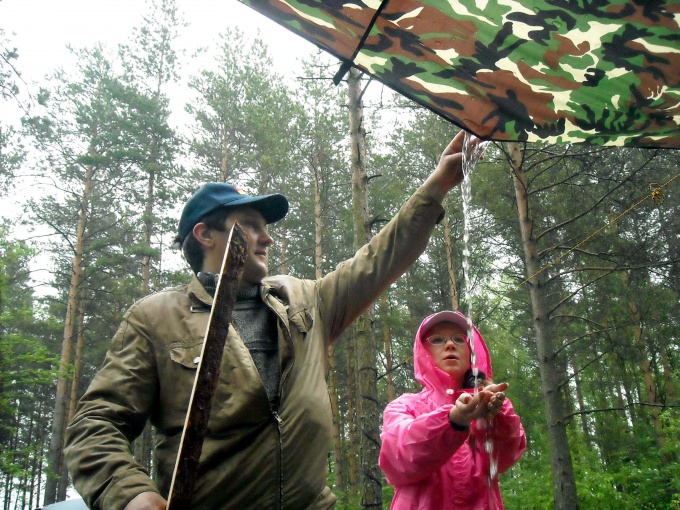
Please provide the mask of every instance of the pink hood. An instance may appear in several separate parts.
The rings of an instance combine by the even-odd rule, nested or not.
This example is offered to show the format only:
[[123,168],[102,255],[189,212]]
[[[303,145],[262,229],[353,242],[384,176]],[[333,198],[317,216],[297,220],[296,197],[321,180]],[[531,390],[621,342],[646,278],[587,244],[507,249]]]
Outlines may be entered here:
[[[455,390],[462,389],[457,387],[456,382],[446,373],[438,368],[423,344],[424,334],[428,331],[423,327],[432,315],[423,320],[416,334],[414,345],[414,374],[417,381],[424,385],[426,389],[431,390],[442,397],[441,403],[452,402],[451,398],[445,391],[450,388]],[[490,356],[485,341],[477,329],[473,325],[473,337],[470,348],[475,350],[477,368],[485,374],[488,379],[492,379],[492,370]],[[459,312],[455,313],[467,321],[465,316]]]
[[[419,393],[402,395],[387,405],[383,415],[379,464],[390,484],[395,487],[391,510],[501,510],[503,506],[497,477],[489,485],[490,458],[483,445],[487,439],[491,439],[499,473],[503,473],[518,460],[526,447],[525,434],[519,418],[515,413],[510,400],[506,398],[498,415],[494,418],[491,428],[472,422],[468,430],[455,430],[449,421],[449,412],[462,390],[450,376],[438,368],[422,343],[422,336],[431,325],[424,327],[422,323],[415,337],[414,352],[414,365],[415,377],[424,387]],[[492,375],[490,355],[479,331],[475,327],[473,337],[477,366],[490,379]]]

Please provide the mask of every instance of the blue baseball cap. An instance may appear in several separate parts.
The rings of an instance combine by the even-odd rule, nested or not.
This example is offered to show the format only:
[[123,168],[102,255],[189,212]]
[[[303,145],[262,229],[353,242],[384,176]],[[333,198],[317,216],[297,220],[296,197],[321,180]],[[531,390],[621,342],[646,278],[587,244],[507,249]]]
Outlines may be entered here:
[[181,244],[197,223],[208,214],[220,208],[232,208],[240,206],[248,206],[252,207],[262,214],[268,224],[281,220],[288,212],[289,204],[285,196],[281,194],[272,194],[252,197],[240,189],[227,183],[213,182],[204,185],[196,191],[184,206],[180,219],[178,229],[178,237]]

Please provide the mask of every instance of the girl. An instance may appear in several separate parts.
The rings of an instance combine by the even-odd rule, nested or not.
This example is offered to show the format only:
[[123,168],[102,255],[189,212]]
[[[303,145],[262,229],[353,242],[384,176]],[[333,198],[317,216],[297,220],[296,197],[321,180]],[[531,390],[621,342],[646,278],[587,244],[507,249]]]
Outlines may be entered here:
[[444,311],[427,317],[418,329],[414,346],[415,379],[425,386],[418,394],[404,394],[389,404],[384,411],[382,441],[379,463],[389,483],[396,487],[391,510],[495,510],[503,508],[497,476],[489,476],[493,461],[484,448],[485,440],[490,439],[499,474],[506,471],[519,459],[526,447],[525,431],[504,392],[508,387],[507,383],[493,384],[490,357],[481,334],[473,327],[473,345],[482,385],[476,393],[471,361],[470,340],[467,336],[467,318],[458,312]]

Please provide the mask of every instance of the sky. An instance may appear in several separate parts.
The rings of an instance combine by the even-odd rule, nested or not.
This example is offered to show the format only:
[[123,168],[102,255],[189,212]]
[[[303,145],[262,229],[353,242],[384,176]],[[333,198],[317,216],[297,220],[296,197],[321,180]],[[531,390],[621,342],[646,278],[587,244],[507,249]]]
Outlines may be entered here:
[[[47,77],[59,68],[71,69],[75,64],[75,58],[66,47],[91,48],[101,42],[114,56],[119,44],[127,43],[134,28],[141,25],[143,15],[149,12],[147,2],[143,0],[0,0],[0,26],[11,47],[17,47],[19,57],[12,63],[21,74],[19,100],[26,104],[36,96],[40,86],[50,85]],[[181,132],[191,121],[184,107],[191,94],[187,84],[187,79],[212,63],[209,50],[204,57],[190,58],[199,48],[217,49],[220,33],[231,27],[239,27],[249,42],[259,37],[266,43],[276,71],[292,81],[299,66],[299,61],[317,52],[316,46],[236,0],[176,0],[178,11],[188,26],[180,29],[179,38],[175,41],[176,49],[185,51],[184,64],[179,82],[167,89],[171,104],[171,126]],[[29,177],[16,180],[15,193],[0,197],[0,222],[3,217],[11,220],[14,225],[11,235],[18,239],[29,241],[42,239],[49,233],[37,226],[30,230],[15,221],[26,215],[24,206],[28,198],[54,193],[52,185],[44,186],[42,180]],[[1,101],[0,106],[0,124],[19,127],[22,111],[14,101]],[[388,90],[374,80],[364,96],[365,102],[376,96],[379,101]],[[40,280],[40,274],[48,275],[46,268],[51,265],[48,257],[38,256],[33,265],[35,278]],[[174,265],[183,264],[178,254],[177,259],[169,262]],[[30,174],[30,161],[24,166],[26,174]]]
[[[61,67],[68,69],[75,65],[75,58],[66,47],[89,48],[102,42],[113,56],[119,44],[128,42],[134,28],[141,25],[143,15],[149,12],[145,0],[0,0],[0,25],[11,45],[17,48],[19,56],[13,63],[21,74],[19,101],[29,103],[35,98],[40,86],[50,85],[46,77]],[[180,132],[193,121],[183,108],[192,95],[187,85],[188,78],[213,63],[211,51],[198,58],[190,58],[199,48],[217,49],[219,42],[219,34],[229,27],[239,27],[249,42],[259,37],[266,43],[276,71],[292,81],[299,66],[299,61],[317,52],[316,46],[247,6],[236,0],[176,0],[178,11],[188,26],[180,29],[180,36],[174,43],[176,48],[185,50],[180,80],[166,89],[170,99],[170,125]],[[18,127],[22,113],[15,101],[1,101],[0,106],[0,122]],[[22,201],[20,196],[0,198],[0,215],[20,208],[6,203],[10,199],[16,203]],[[381,97],[384,92],[382,85],[373,82],[364,98]],[[28,182],[23,185],[34,187],[39,184]]]
[[[21,74],[19,99],[25,102],[38,91],[38,86],[47,84],[45,77],[60,67],[68,68],[76,62],[66,47],[88,48],[102,42],[115,55],[118,44],[127,42],[134,28],[142,23],[142,17],[148,10],[144,0],[0,0],[0,26],[13,47],[17,48],[19,56],[13,63]],[[239,27],[249,41],[259,37],[267,44],[277,72],[292,79],[299,60],[317,51],[315,46],[236,0],[176,0],[180,13],[189,26],[182,29],[176,44],[190,55],[200,48],[216,48],[220,33],[228,27]],[[0,198],[0,216],[16,219],[22,215],[23,205],[27,197],[39,195],[45,191],[35,179],[25,179],[17,183],[16,193]],[[169,120],[179,129],[185,120],[184,106],[189,95],[186,79],[200,68],[201,60],[188,58],[182,71],[183,76],[169,93],[174,117]],[[2,101],[0,105],[0,122],[18,127],[22,112],[13,101]],[[50,263],[46,257],[38,257],[33,264],[35,278],[39,281]],[[26,240],[41,236],[40,228],[31,232],[15,226],[14,237]]]
[[[118,44],[126,42],[135,26],[139,26],[146,11],[146,1],[136,0],[0,0],[0,27],[4,29],[5,35],[18,50],[19,57],[15,64],[20,71],[24,82],[21,96],[25,101],[27,89],[34,93],[39,83],[57,67],[69,65],[74,59],[67,50],[67,44],[76,48],[89,47],[102,42],[114,53]],[[177,44],[191,55],[200,47],[216,47],[219,33],[230,27],[239,26],[250,41],[258,36],[267,43],[276,69],[285,76],[292,77],[298,60],[307,56],[315,51],[315,46],[236,0],[177,0],[178,9],[189,26],[183,29]],[[8,109],[12,105],[0,105],[0,114],[5,122],[15,113]],[[182,90],[178,90],[177,101],[181,101]],[[184,69],[185,74],[192,71],[190,66]],[[174,109],[180,109],[184,105],[176,105]]]

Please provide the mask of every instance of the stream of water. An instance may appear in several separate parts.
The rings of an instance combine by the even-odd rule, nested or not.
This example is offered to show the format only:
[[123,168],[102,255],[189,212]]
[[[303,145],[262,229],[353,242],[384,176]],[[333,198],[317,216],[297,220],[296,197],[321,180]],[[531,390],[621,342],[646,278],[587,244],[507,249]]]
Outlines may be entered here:
[[[483,155],[486,148],[487,143],[474,143],[474,136],[465,131],[463,143],[462,160],[462,165],[464,178],[461,184],[461,188],[463,207],[464,224],[463,243],[463,258],[462,262],[464,275],[465,287],[465,300],[468,305],[467,315],[468,329],[468,338],[473,339],[473,325],[472,321],[473,309],[473,301],[475,290],[473,287],[470,276],[470,244],[469,239],[471,228],[470,224],[471,220],[470,205],[471,201],[471,180],[470,175],[472,170]],[[473,341],[470,342],[471,360],[471,365],[475,379],[478,377],[478,369],[476,361],[476,354]]]
[[[473,306],[475,295],[475,289],[472,283],[470,273],[470,246],[471,218],[470,206],[471,200],[471,182],[470,175],[472,170],[485,152],[488,142],[476,143],[473,135],[466,132],[463,143],[463,171],[464,177],[461,187],[464,219],[463,250],[463,267],[465,286],[465,300],[468,306],[467,314],[468,330],[468,336],[470,340],[471,366],[475,382],[475,395],[477,391],[477,380],[479,373],[477,362],[477,355],[473,340],[474,336],[472,319],[473,315]],[[490,463],[488,481],[490,487],[498,473],[497,464],[497,454],[494,450],[493,442],[489,433],[493,423],[484,419],[477,420],[478,428],[485,430],[483,447],[489,457]]]

